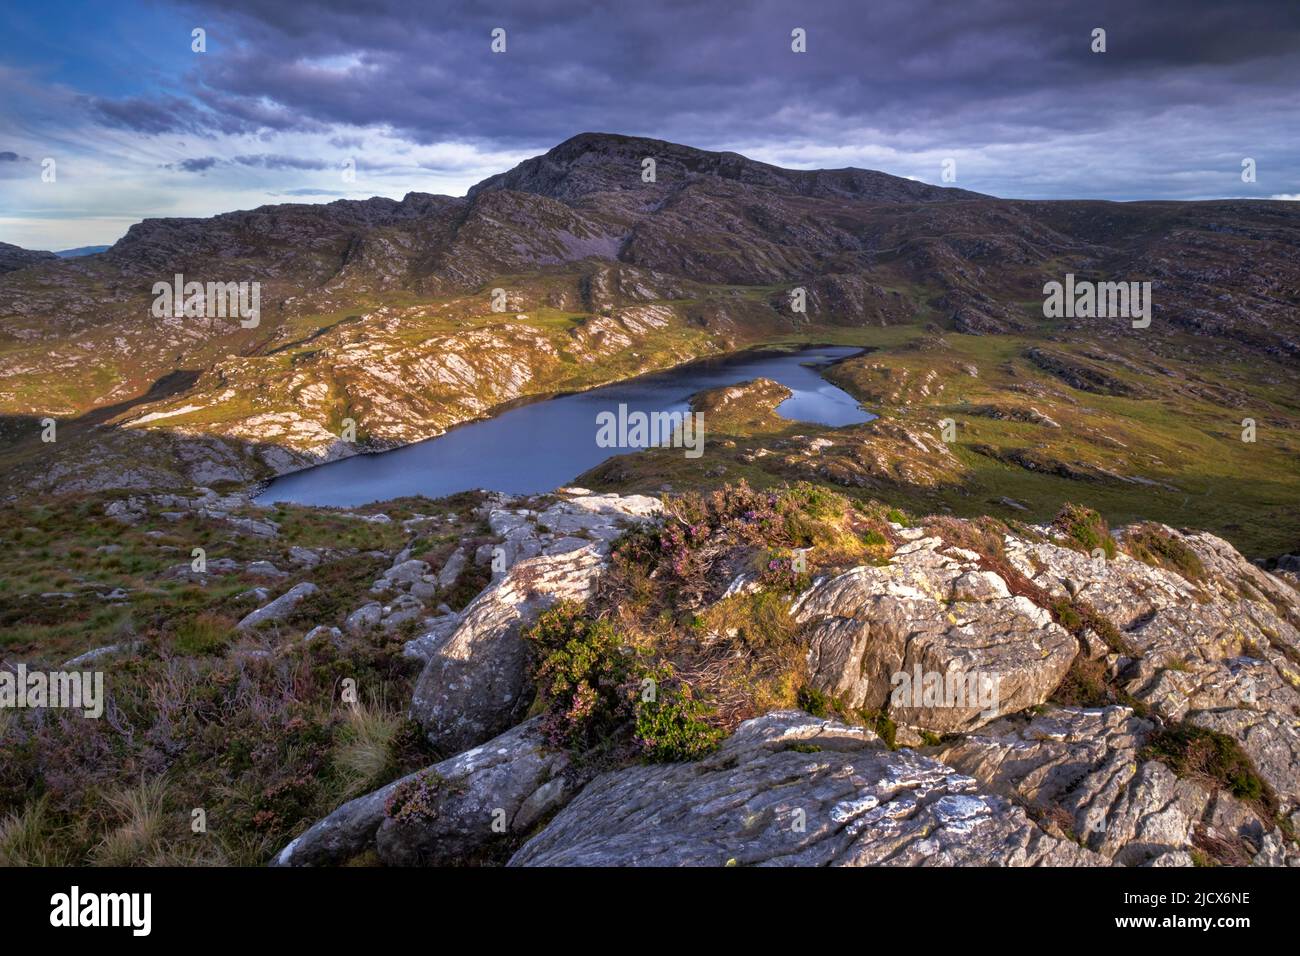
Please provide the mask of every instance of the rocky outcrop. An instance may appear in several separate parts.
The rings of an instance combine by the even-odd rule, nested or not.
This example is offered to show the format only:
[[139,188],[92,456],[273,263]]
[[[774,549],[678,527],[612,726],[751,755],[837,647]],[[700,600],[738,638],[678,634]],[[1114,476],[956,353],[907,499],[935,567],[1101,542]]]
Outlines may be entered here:
[[849,708],[882,711],[903,727],[940,734],[973,729],[999,716],[1041,703],[1056,688],[1077,652],[1078,642],[1052,620],[1050,613],[1023,595],[1011,595],[1006,582],[995,572],[981,568],[979,555],[914,531],[899,529],[898,534],[914,539],[898,547],[888,565],[856,568],[820,583],[801,596],[791,612],[805,629],[811,683]]
[[599,776],[509,861],[513,866],[707,865],[1088,865],[1100,861],[1094,854],[1044,832],[1017,806],[1002,797],[981,791],[975,780],[934,759],[909,751],[888,751],[872,732],[792,712],[778,712],[744,723],[714,756],[695,763],[633,767]]
[[[342,806],[283,850],[285,864],[336,863],[368,850],[390,865],[498,862],[512,850],[511,865],[1069,865],[1179,866],[1202,862],[1267,865],[1299,864],[1296,753],[1296,616],[1300,595],[1211,535],[1150,526],[1175,543],[1164,550],[1186,564],[1180,573],[1118,553],[1109,561],[1084,554],[1048,526],[1000,536],[947,519],[919,529],[890,524],[888,558],[816,579],[785,606],[807,662],[803,677],[837,712],[892,731],[888,746],[871,728],[783,710],[741,723],[714,753],[691,763],[626,765],[600,774],[539,739],[537,718],[518,725],[533,701],[523,629],[554,601],[591,596],[612,541],[633,523],[654,519],[663,507],[656,498],[606,496],[571,487],[539,501],[489,495],[480,511],[498,540],[475,550],[473,561],[497,566],[492,583],[460,613],[442,607],[405,651],[425,662],[409,711],[436,748],[456,756]],[[1189,728],[1211,729],[1240,749],[1263,788],[1182,763],[1169,734]],[[1050,702],[1074,665],[1098,669],[1111,693],[1128,695],[1150,708],[1060,706]],[[422,582],[432,571],[406,549],[380,580],[399,590]],[[748,593],[760,586],[752,574],[741,573],[726,593]],[[1088,623],[1065,630],[1063,608],[1086,609]],[[952,544],[966,535],[979,552]]]
[[0,242],[0,274],[15,271],[43,263],[52,262],[57,262],[59,257],[51,252],[30,250],[8,243]]
[[436,748],[447,753],[471,747],[517,722],[529,705],[527,651],[520,633],[541,611],[560,600],[586,600],[604,566],[609,544],[630,525],[659,512],[660,501],[642,496],[592,495],[579,490],[541,512],[502,508],[489,510],[491,528],[503,538],[499,576],[463,611],[450,633],[431,639],[429,631],[411,642],[411,652],[427,661],[413,693],[410,714]]
[[[1026,805],[1052,833],[1069,834],[1116,865],[1191,865],[1191,855],[1207,840],[1231,840],[1246,851],[1245,862],[1265,854],[1259,862],[1268,863],[1269,844],[1287,845],[1275,822],[1260,815],[1259,810],[1199,781],[1180,779],[1160,760],[1144,758],[1142,749],[1157,727],[1152,721],[1137,717],[1126,706],[1098,709],[1057,708],[1045,714],[1005,718],[968,737],[937,749],[938,759],[977,779],[982,787]],[[1300,848],[1281,851],[1300,865]]]
[[277,866],[313,866],[341,864],[373,848],[387,865],[442,865],[471,860],[495,843],[519,839],[536,821],[562,804],[571,795],[572,783],[563,773],[568,763],[563,755],[544,750],[535,732],[535,721],[529,721],[476,748],[395,781],[371,793],[347,802],[283,848],[274,860]]
[[1194,553],[1203,569],[1195,580],[1119,553],[1113,560],[1102,560],[1050,543],[1007,538],[1007,559],[1028,578],[1054,597],[1084,601],[1117,628],[1132,656],[1105,651],[1105,663],[1121,687],[1164,720],[1186,722],[1225,733],[1239,743],[1287,806],[1300,804],[1300,663],[1300,594],[1281,580],[1254,566],[1223,540],[1204,532],[1188,533],[1160,525],[1157,530]]

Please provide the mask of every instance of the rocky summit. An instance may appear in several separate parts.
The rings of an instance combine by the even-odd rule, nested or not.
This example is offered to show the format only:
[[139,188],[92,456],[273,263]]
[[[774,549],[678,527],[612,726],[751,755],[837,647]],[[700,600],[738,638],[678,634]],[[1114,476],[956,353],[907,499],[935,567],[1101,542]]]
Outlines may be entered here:
[[[104,677],[104,717],[0,707],[0,864],[387,866],[1288,866],[1300,864],[1300,406],[1297,402],[1300,212],[1295,203],[1014,201],[860,169],[794,170],[657,140],[586,132],[454,196],[271,205],[202,219],[145,219],[106,251],[65,259],[0,245],[0,676],[78,670]],[[701,423],[700,444],[620,442],[557,487],[528,485],[530,451],[518,452],[519,485],[329,503],[285,493],[284,476],[320,465],[348,493],[416,441],[475,438],[511,409],[616,383],[671,389],[641,375],[749,351],[780,354],[815,383],[790,386],[762,374],[719,378],[663,401]],[[156,305],[154,283],[258,283],[257,314],[200,315]],[[1088,307],[1046,308],[1046,288],[1135,281],[1151,308],[1134,317]],[[791,409],[831,392],[855,413],[839,425]],[[808,371],[806,348],[848,347]],[[209,839],[190,839],[194,807],[202,807]]]

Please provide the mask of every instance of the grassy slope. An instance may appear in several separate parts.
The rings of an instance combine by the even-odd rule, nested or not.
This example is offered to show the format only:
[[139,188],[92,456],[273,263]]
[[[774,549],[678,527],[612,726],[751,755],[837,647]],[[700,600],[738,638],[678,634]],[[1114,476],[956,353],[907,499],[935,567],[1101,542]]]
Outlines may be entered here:
[[[927,489],[900,484],[888,489],[846,494],[880,498],[917,512],[948,510],[965,517],[983,514],[1048,520],[1067,499],[1098,509],[1114,526],[1142,519],[1212,530],[1252,556],[1271,556],[1297,548],[1300,538],[1300,413],[1287,370],[1258,359],[1214,369],[1194,364],[1184,370],[1205,384],[1229,388],[1246,396],[1238,408],[1160,390],[1160,381],[1119,367],[1110,369],[1117,378],[1143,384],[1154,392],[1150,399],[1102,395],[1072,388],[1023,358],[1026,348],[1043,342],[1023,336],[972,336],[945,332],[943,348],[916,349],[925,336],[920,326],[814,329],[768,340],[788,347],[812,342],[867,346],[875,350],[855,363],[873,362],[912,372],[914,380],[934,368],[943,391],[899,404],[882,404],[870,388],[856,388],[851,362],[832,373],[834,379],[882,417],[933,432],[940,418],[951,417],[958,423],[954,453],[966,472],[960,484]],[[628,479],[603,485],[651,489],[664,482],[678,489],[717,484],[716,465],[724,463],[727,481],[742,478],[759,485],[777,484],[784,476],[758,462],[747,465],[720,444],[733,439],[741,451],[792,435],[830,435],[839,430],[798,423],[758,433],[715,420],[708,423],[714,444],[701,459],[687,460],[679,452],[649,451],[619,462]],[[1081,481],[998,461],[971,449],[976,443],[1007,450],[1030,449],[1046,460],[1089,465],[1171,486],[1131,484],[1113,480]],[[1033,406],[1060,423],[1060,429],[973,414],[969,408],[990,405],[1021,409]],[[1259,423],[1255,444],[1241,441],[1241,419],[1250,415]],[[1084,349],[1086,341],[1050,343],[1054,350]],[[1012,386],[1040,388],[1045,397],[1007,391]],[[999,502],[1003,495],[1028,506],[1028,514]],[[963,363],[977,366],[978,378],[958,370]]]

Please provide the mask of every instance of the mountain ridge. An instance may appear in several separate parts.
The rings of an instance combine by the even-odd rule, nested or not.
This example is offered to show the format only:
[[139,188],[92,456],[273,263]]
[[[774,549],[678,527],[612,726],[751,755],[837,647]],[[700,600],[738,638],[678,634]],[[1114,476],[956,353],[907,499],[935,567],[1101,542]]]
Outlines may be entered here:
[[[1093,481],[1093,495],[1121,506],[1126,482],[1151,479],[1168,488],[1204,487],[1188,448],[1213,447],[1215,458],[1259,479],[1233,488],[1264,509],[1276,508],[1275,476],[1289,471],[1299,414],[1290,359],[1300,350],[1300,208],[1283,202],[1127,203],[978,199],[933,186],[930,201],[915,201],[917,183],[867,171],[785,171],[740,157],[631,137],[582,133],[455,198],[422,193],[320,204],[276,204],[205,219],[147,219],[102,255],[31,265],[0,277],[0,417],[0,462],[13,492],[229,481],[243,486],[319,462],[430,438],[506,403],[585,388],[720,352],[773,343],[831,342],[880,348],[886,361],[855,359],[833,372],[886,420],[843,446],[843,459],[818,465],[839,482],[891,483],[898,493],[938,496],[950,507],[968,508],[971,480],[1007,484],[1011,497],[1055,501],[1077,497],[1077,488],[1036,491],[1042,483]],[[1084,280],[1151,281],[1155,320],[1145,332],[1116,317],[1044,318],[1043,287],[1070,274]],[[153,317],[151,287],[178,274],[191,281],[259,282],[262,312],[255,328],[230,320]],[[972,439],[952,461],[921,458],[910,439],[930,433],[945,419],[959,420]],[[1245,417],[1271,422],[1268,446],[1245,447],[1233,437]],[[57,447],[40,444],[34,422],[57,417],[65,430]],[[1016,431],[1040,417],[1069,424],[1045,439]],[[1182,499],[1169,494],[1149,516],[1174,521]],[[1227,503],[1213,529],[1230,534],[1243,525]],[[659,152],[655,183],[642,182],[642,152]],[[1286,524],[1260,536],[1262,553],[1275,555]],[[339,439],[344,418],[358,422],[358,442]],[[635,475],[640,466],[619,461],[604,476]],[[792,309],[793,290],[803,289],[806,311]]]

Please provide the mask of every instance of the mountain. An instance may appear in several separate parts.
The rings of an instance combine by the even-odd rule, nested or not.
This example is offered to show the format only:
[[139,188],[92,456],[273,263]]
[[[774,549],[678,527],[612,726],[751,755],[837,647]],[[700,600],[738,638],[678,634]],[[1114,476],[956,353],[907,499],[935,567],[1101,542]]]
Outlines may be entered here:
[[[795,196],[845,201],[928,202],[991,198],[964,190],[931,186],[883,173],[852,168],[833,170],[790,170],[751,160],[737,153],[705,151],[657,140],[603,133],[584,133],[568,139],[543,155],[524,161],[512,170],[489,178],[471,188],[466,196],[471,199],[485,191],[504,190],[537,194],[568,202],[579,202],[589,197],[630,192],[641,207],[650,206],[685,188],[727,182]],[[655,182],[647,183],[643,175],[647,158],[655,162]]]
[[[146,219],[101,255],[36,264],[0,277],[0,400],[10,492],[256,481],[325,460],[424,439],[511,401],[582,388],[717,352],[779,341],[836,341],[883,350],[837,368],[837,382],[887,415],[840,463],[822,462],[841,482],[888,483],[960,510],[1008,497],[1041,512],[1085,482],[1100,503],[1127,509],[1134,487],[1152,489],[1154,514],[1172,521],[1192,497],[1215,500],[1213,528],[1273,554],[1292,547],[1300,526],[1242,520],[1286,510],[1300,422],[1294,361],[1300,336],[1300,211],[1294,203],[1238,200],[1187,202],[1010,201],[864,170],[798,171],[654,140],[587,132],[476,186],[463,198],[412,193],[403,198],[274,205],[202,219]],[[177,274],[201,281],[260,282],[259,322],[152,316],[152,288]],[[1068,279],[1151,283],[1154,321],[1140,331],[1124,318],[1044,316],[1044,287]],[[950,462],[907,462],[907,435],[932,430],[941,419],[960,422],[961,452]],[[36,443],[33,423],[50,414],[67,425],[54,449]],[[661,474],[633,474],[655,458],[608,467],[603,480],[662,481]],[[1268,431],[1269,441],[1248,445],[1237,438],[1248,418]],[[358,422],[357,443],[338,438],[343,418]],[[806,312],[790,307],[796,287],[806,293]],[[1065,426],[1043,435],[1035,415]],[[495,288],[505,292],[504,313],[491,309]],[[655,159],[654,182],[643,181],[646,158]]]
[[97,254],[105,251],[111,247],[107,245],[92,245],[56,251],[54,254],[61,258],[74,258],[84,256]]

